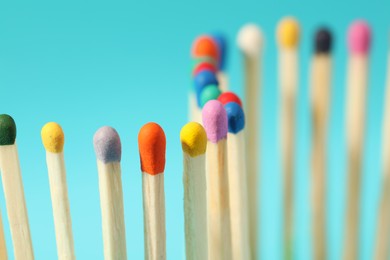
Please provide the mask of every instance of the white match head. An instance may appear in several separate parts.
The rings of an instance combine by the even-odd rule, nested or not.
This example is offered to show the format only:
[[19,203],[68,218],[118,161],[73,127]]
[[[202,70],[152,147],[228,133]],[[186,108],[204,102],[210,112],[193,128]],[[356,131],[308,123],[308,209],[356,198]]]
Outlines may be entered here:
[[244,25],[240,30],[237,36],[237,43],[239,47],[244,54],[248,56],[254,56],[254,57],[259,55],[263,46],[263,35],[259,27],[253,23],[249,23],[249,24]]

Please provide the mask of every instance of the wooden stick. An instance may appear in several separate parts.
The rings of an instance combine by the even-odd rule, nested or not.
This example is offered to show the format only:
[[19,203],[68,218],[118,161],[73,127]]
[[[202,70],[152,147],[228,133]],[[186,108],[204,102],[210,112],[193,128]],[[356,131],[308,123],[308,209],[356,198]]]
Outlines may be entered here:
[[206,183],[205,156],[207,141],[206,133],[201,125],[194,122],[192,122],[185,125],[182,129],[180,135],[183,151],[183,164],[184,204],[185,226],[186,254],[186,260],[208,259],[207,217]]
[[10,229],[14,250],[14,256],[16,260],[30,260],[34,259],[33,250],[28,219],[20,166],[18,155],[17,146],[15,142],[16,134],[16,126],[14,120],[8,115],[0,115],[0,168],[2,172],[2,180]]
[[65,260],[71,260],[76,259],[74,251],[74,246],[68,194],[66,179],[66,174],[63,150],[64,142],[64,134],[60,125],[52,122],[43,126],[41,134],[43,143],[46,150],[46,159],[48,171],[53,212],[56,235],[57,248],[58,254],[58,259]]
[[259,142],[258,138],[259,134],[260,108],[260,80],[261,76],[260,67],[260,58],[263,38],[260,28],[254,24],[247,24],[242,27],[239,32],[237,37],[238,45],[241,50],[244,59],[245,97],[245,109],[247,121],[246,132],[246,154],[248,193],[248,211],[249,223],[250,245],[251,255],[254,259],[258,259],[258,208],[259,186],[258,180],[259,168],[258,162],[259,160]]
[[8,259],[7,252],[5,237],[4,232],[2,219],[1,215],[1,211],[0,213],[0,260],[6,260]]
[[347,209],[345,223],[345,231],[344,252],[343,259],[348,260],[358,259],[359,245],[358,247],[359,235],[359,218],[360,212],[359,208],[360,200],[361,162],[362,158],[365,123],[366,92],[368,75],[368,54],[370,38],[370,30],[367,24],[362,21],[357,21],[350,27],[348,36],[350,52],[351,52],[348,69],[347,95],[347,120],[346,124],[347,134],[348,164]]

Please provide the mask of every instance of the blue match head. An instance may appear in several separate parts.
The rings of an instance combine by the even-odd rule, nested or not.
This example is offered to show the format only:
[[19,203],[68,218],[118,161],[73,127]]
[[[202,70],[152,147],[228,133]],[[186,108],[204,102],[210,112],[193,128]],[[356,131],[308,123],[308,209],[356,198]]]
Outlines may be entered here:
[[234,102],[230,102],[225,105],[225,107],[228,118],[228,132],[231,133],[236,134],[243,130],[245,126],[245,117],[244,112],[241,106],[238,104]]
[[120,162],[121,158],[121,143],[120,138],[116,130],[112,127],[104,126],[99,129],[95,134],[93,140],[96,155],[97,159],[105,163],[116,162]]
[[214,32],[216,33],[212,33],[211,35],[213,39],[217,44],[219,48],[220,56],[219,64],[219,68],[222,72],[225,68],[226,63],[227,47],[227,40],[224,34],[220,32]]
[[[200,94],[205,87],[209,85],[214,85],[218,86],[219,84],[216,75],[212,72],[208,70],[204,70],[197,74],[194,78],[194,88],[197,98],[200,97]],[[200,107],[200,102],[197,103]],[[198,102],[199,100],[199,98],[198,98]]]

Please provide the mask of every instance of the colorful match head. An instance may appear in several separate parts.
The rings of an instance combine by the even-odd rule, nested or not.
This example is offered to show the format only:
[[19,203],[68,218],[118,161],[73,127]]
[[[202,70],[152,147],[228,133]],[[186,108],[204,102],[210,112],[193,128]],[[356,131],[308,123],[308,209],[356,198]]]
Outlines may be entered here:
[[120,138],[117,132],[114,128],[108,126],[104,126],[97,130],[94,136],[93,140],[96,156],[98,160],[104,163],[119,162],[121,161],[121,143]]
[[205,154],[206,150],[207,142],[207,136],[205,131],[201,124],[195,122],[191,122],[187,124],[181,129],[180,136],[180,138],[182,146],[183,152],[188,153],[191,157],[195,157],[200,155]]
[[45,124],[41,131],[41,135],[42,141],[46,151],[53,153],[60,153],[63,151],[64,143],[64,134],[62,129],[60,125],[54,122],[50,122],[46,124]]
[[331,52],[332,48],[332,40],[333,42],[331,31],[328,29],[324,27],[322,28],[321,28],[316,32],[315,39],[315,52],[319,54],[326,54]]
[[211,71],[207,70],[203,70],[205,71],[202,71],[195,76],[193,80],[194,85],[194,89],[197,95],[200,95],[201,91],[202,93],[203,88],[209,85],[217,85],[218,87],[219,83],[216,74]]
[[300,27],[298,22],[295,18],[291,17],[286,17],[280,21],[277,30],[277,39],[280,46],[281,47],[287,49],[296,49],[299,43],[300,33]]
[[15,144],[16,134],[16,126],[15,122],[12,117],[6,114],[1,114],[0,117],[0,146],[11,145]]
[[138,136],[139,154],[140,154],[141,168],[142,172],[144,172],[153,175],[159,174],[164,172],[165,165],[166,139],[165,134],[162,128],[157,124],[152,122],[144,125],[141,129]]
[[218,70],[217,69],[215,65],[209,62],[205,62],[207,61],[199,63],[193,68],[192,75],[195,76],[201,72],[205,70],[210,71],[213,73],[217,73]]
[[228,91],[223,93],[218,97],[218,101],[219,101],[224,105],[225,105],[230,102],[234,102],[238,104],[242,107],[242,102],[241,100],[235,93],[231,92]]
[[358,20],[353,23],[350,27],[348,33],[348,44],[350,52],[356,54],[367,54],[369,50],[371,42],[371,31],[370,27],[367,22],[366,22],[362,20]]
[[220,33],[221,32],[216,32],[211,35],[214,40],[216,43],[219,49],[220,58],[219,61],[219,70],[224,70],[226,65],[227,45],[227,40],[224,34]]
[[200,105],[202,109],[206,103],[211,100],[216,100],[221,94],[221,92],[217,85],[209,85],[205,87],[204,87],[201,93],[200,94]]
[[206,35],[202,35],[195,40],[192,47],[192,57],[195,58],[210,57],[214,59],[218,64],[219,62],[219,57],[220,57],[219,53],[219,49],[217,44],[212,37]]
[[246,55],[250,57],[255,57],[259,55],[260,54],[263,43],[263,38],[262,33],[260,29],[257,25],[253,24],[245,24],[240,30],[237,37],[237,43],[242,52]]
[[243,130],[245,126],[245,117],[244,112],[241,106],[237,103],[233,102],[230,102],[224,105],[227,113],[228,123],[228,132],[234,134],[236,134]]
[[202,117],[203,123],[207,136],[208,140],[213,143],[216,143],[221,140],[227,138],[228,127],[227,116],[226,111],[223,105],[219,101],[215,100],[210,100],[212,101],[207,102],[203,108],[202,113]]

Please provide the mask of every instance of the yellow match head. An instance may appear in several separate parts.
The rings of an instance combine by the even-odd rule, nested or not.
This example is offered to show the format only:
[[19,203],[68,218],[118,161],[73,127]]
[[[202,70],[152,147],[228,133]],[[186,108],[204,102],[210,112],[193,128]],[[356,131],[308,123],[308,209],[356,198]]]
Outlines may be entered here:
[[203,127],[199,123],[193,122],[191,122],[187,124],[181,129],[180,136],[183,151],[188,154],[192,157],[195,157],[203,154],[206,152],[207,140],[207,136],[205,131]]
[[295,18],[291,17],[287,17],[287,18],[282,19],[279,23],[277,30],[277,38],[278,42],[281,47],[290,49],[295,48],[296,48],[299,42],[300,32],[300,27],[298,22]]
[[49,122],[42,128],[41,133],[42,141],[46,151],[54,153],[60,153],[63,151],[64,141],[64,134],[62,129],[60,125],[56,123],[52,122]]

